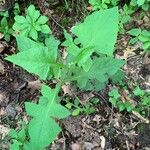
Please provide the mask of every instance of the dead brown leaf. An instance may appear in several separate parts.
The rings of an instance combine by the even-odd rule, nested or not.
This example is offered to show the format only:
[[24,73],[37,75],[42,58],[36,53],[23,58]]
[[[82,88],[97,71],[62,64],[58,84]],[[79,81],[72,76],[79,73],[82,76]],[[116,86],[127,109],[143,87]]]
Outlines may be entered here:
[[10,129],[2,125],[0,125],[0,134],[2,137],[3,140],[5,136],[8,135],[8,134],[10,130]]
[[94,97],[94,94],[90,92],[91,93],[84,93],[83,96],[85,102],[86,100],[86,102],[90,100],[90,99]]
[[92,8],[94,7],[91,6],[87,7],[87,9],[88,11],[92,11],[94,9]]
[[2,62],[0,60],[0,73],[1,75],[4,74],[4,66]]
[[78,143],[73,143],[71,146],[72,150],[82,150],[81,145]]
[[6,106],[7,105],[9,101],[9,97],[7,93],[3,91],[0,90],[0,106]]
[[94,147],[93,143],[89,142],[84,142],[84,146],[87,150],[91,150],[95,148]]
[[0,33],[0,41],[4,36],[4,34]]
[[4,51],[5,47],[1,42],[0,44],[0,53],[2,53]]
[[105,137],[104,136],[100,136],[101,142],[101,148],[104,149],[105,149],[106,141]]
[[72,97],[72,96],[76,95],[76,91],[75,90],[70,84],[71,83],[67,83],[63,85],[62,84],[62,89],[64,93],[64,95],[68,94],[68,95]]
[[102,119],[103,118],[99,115],[95,115],[93,119],[93,121],[94,121],[98,124],[96,125],[100,124],[100,122]]
[[0,110],[0,117],[6,115],[6,112],[4,107],[1,107]]
[[122,56],[118,55],[115,56],[118,58],[127,60],[129,56],[134,55],[135,55],[135,52],[134,52],[136,49],[132,47],[128,46],[123,52],[123,55]]
[[63,49],[62,54],[63,61],[65,62],[68,55],[68,53],[66,49]]
[[31,93],[34,93],[35,91],[40,89],[42,85],[42,82],[40,80],[37,80],[33,81],[29,81],[28,84],[28,88],[31,89]]

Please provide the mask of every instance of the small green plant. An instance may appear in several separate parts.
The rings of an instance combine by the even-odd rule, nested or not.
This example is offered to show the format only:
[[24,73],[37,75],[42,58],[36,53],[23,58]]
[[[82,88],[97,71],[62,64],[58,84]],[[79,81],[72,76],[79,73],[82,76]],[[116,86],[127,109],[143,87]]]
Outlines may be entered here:
[[121,96],[119,93],[117,88],[113,89],[109,92],[109,100],[113,106],[118,108],[120,112],[121,111],[126,111],[131,112],[132,111],[134,107],[132,105],[129,101],[125,102],[122,102],[120,98]]
[[138,105],[136,106],[135,110],[139,112],[140,114],[144,116],[144,117],[149,116],[150,112],[150,97],[149,92],[145,92],[145,91],[138,87],[136,87],[133,92],[134,93],[134,97],[138,99],[139,99]]
[[150,0],[131,0],[130,5],[135,6],[141,7],[142,9],[146,11],[149,10],[150,6],[149,2],[150,4]]
[[[58,97],[58,93],[60,92],[60,88],[63,84],[68,83],[72,84],[80,89],[88,91],[92,90],[96,90],[98,91],[104,88],[109,79],[111,79],[118,71],[124,65],[124,61],[113,58],[114,46],[117,38],[118,28],[118,8],[116,7],[114,8],[102,11],[97,11],[86,17],[83,23],[80,23],[73,27],[71,31],[76,36],[77,46],[71,35],[64,31],[64,33],[66,40],[62,44],[67,50],[67,56],[65,62],[61,57],[61,55],[58,50],[58,45],[61,43],[50,34],[49,37],[45,38],[45,42],[41,43],[40,42],[36,42],[24,36],[23,36],[22,32],[19,32],[20,35],[16,37],[19,51],[18,53],[11,56],[6,57],[5,59],[23,68],[29,72],[39,76],[43,80],[52,79],[56,81],[56,86],[53,90],[45,85],[43,85],[41,90],[42,96],[41,96],[38,104],[26,102],[25,106],[27,114],[32,118],[28,126],[28,131],[29,135],[26,139],[26,142],[20,146],[27,150],[42,150],[50,144],[61,130],[57,123],[54,121],[54,117],[60,119],[69,116],[69,111],[65,108],[59,104],[60,100]],[[32,39],[36,39],[39,37],[29,32],[28,33]],[[20,28],[20,24],[15,22],[15,28],[18,32]],[[47,19],[43,16],[38,19],[45,23]],[[84,110],[84,112],[88,113],[92,111],[89,111],[89,105]],[[19,16],[20,19],[25,21],[28,17]],[[34,6],[30,6],[27,11],[31,12],[29,10],[34,8]],[[30,22],[27,26],[28,28],[32,28]],[[38,18],[37,15],[33,18]],[[26,29],[25,27],[20,29]]]
[[66,105],[65,106],[70,110],[72,110],[72,116],[77,116],[81,113],[88,115],[94,113],[95,111],[95,107],[96,105],[99,101],[99,99],[95,98],[91,98],[85,105],[81,104],[81,103],[78,97],[72,102],[71,102],[68,100]]
[[10,28],[6,17],[3,17],[0,22],[0,32],[2,32],[4,36],[4,38],[8,43],[10,41],[10,37],[13,32],[12,28]]
[[[127,112],[135,111],[139,113],[143,116],[145,117],[149,115],[150,113],[150,96],[148,92],[146,92],[137,86],[133,91],[133,94],[127,96],[129,96],[128,100],[129,99],[130,99],[134,101],[136,101],[136,105],[131,103],[132,102],[127,101],[123,102],[121,99],[121,95],[118,90],[117,88],[112,89],[109,93],[109,102],[111,102],[111,104],[115,107],[119,109],[119,111],[129,111]],[[126,84],[122,85],[125,86],[125,85]]]
[[22,124],[22,129],[20,131],[16,132],[16,131],[12,129],[9,133],[9,136],[13,139],[13,143],[10,147],[10,150],[20,150],[20,146],[24,145],[22,144],[25,143],[27,134],[27,127],[25,123]]
[[18,15],[20,12],[20,8],[18,3],[16,2],[14,6],[14,10],[13,11],[14,15]]
[[9,15],[8,11],[2,11],[1,13],[0,11],[0,16],[8,18],[6,17],[9,17]]
[[93,10],[98,10],[111,8],[108,6],[113,6],[111,7],[116,6],[117,6],[117,5],[119,1],[120,0],[89,0],[89,3],[93,6]]
[[134,7],[128,6],[125,4],[121,10],[120,8],[119,22],[120,31],[121,33],[125,33],[124,25],[132,20],[131,16],[132,14],[135,10],[132,8]]
[[133,37],[130,41],[131,44],[134,44],[139,41],[143,43],[143,49],[146,51],[150,51],[150,31],[144,30],[139,29],[141,28],[135,28],[127,32],[130,34],[130,35],[134,37],[134,39]]
[[[43,150],[43,148],[47,146],[55,139],[57,134],[61,131],[61,129],[55,121],[54,118],[62,119],[63,118],[67,117],[70,113],[67,109],[59,104],[58,103],[59,99],[58,94],[60,86],[58,84],[57,87],[55,89],[51,89],[51,88],[45,85],[43,85],[41,89],[42,96],[41,96],[38,104],[27,102],[25,104],[25,108],[28,115],[32,117],[32,119],[29,124],[28,127],[28,135],[26,135],[24,128],[17,134],[13,131],[16,135],[17,136],[13,137],[13,143],[10,148],[12,149],[10,150],[20,150],[20,149],[22,146],[24,150]],[[28,138],[30,137],[30,139],[28,142]],[[12,148],[16,147],[15,148],[15,149]]]
[[27,10],[26,13],[26,17],[17,15],[14,19],[15,19],[15,25],[14,23],[13,28],[17,33],[18,31],[20,35],[23,35],[27,37],[31,37],[32,39],[37,40],[38,38],[38,34],[39,32],[46,33],[51,33],[51,31],[48,25],[46,25],[46,23],[48,20],[49,19],[45,16],[40,15],[40,12],[38,10],[37,11],[33,5],[30,5]]

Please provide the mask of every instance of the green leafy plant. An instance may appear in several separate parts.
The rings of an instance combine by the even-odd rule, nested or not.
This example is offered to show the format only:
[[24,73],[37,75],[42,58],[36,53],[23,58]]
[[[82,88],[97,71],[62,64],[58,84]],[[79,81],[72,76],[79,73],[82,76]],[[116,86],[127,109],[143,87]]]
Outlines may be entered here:
[[117,5],[119,1],[120,0],[89,0],[89,3],[93,6],[93,10],[107,9],[111,7],[108,6],[117,6]]
[[139,41],[143,43],[143,48],[145,51],[149,51],[150,49],[150,31],[144,30],[139,29],[141,28],[135,28],[127,32],[132,36],[135,37],[131,39],[130,42],[132,44],[134,44]]
[[[58,84],[57,87],[55,89],[51,89],[51,88],[45,85],[43,85],[41,89],[42,96],[41,96],[38,104],[27,102],[25,104],[25,108],[28,115],[32,117],[32,118],[28,126],[28,135],[24,134],[26,133],[24,129],[24,127],[18,134],[14,131],[12,132],[15,132],[15,136],[12,137],[16,139],[13,140],[13,143],[10,148],[12,149],[10,150],[17,150],[17,148],[20,149],[19,147],[21,146],[25,149],[23,150],[42,150],[47,146],[55,139],[57,135],[61,130],[61,129],[55,121],[54,118],[61,119],[67,117],[70,113],[67,109],[59,104],[58,103],[59,98],[58,95],[59,90],[60,86]],[[28,141],[28,137],[29,135],[30,139]]]
[[109,103],[110,101],[113,106],[118,108],[120,112],[121,111],[125,111],[125,110],[129,112],[131,112],[134,108],[132,104],[128,101],[126,102],[122,102],[120,98],[121,95],[119,93],[117,88],[113,89],[109,92]]
[[[86,18],[84,22],[72,28],[72,32],[76,35],[81,43],[81,47],[78,47],[74,42],[72,37],[66,32],[65,33],[66,41],[62,44],[67,47],[68,52],[68,56],[66,59],[66,63],[62,65],[61,59],[56,57],[58,57],[57,53],[58,53],[57,49],[53,50],[49,50],[48,46],[35,46],[36,44],[31,40],[27,39],[19,40],[23,38],[21,36],[17,37],[17,41],[19,41],[19,45],[23,45],[25,41],[31,45],[32,47],[20,49],[21,52],[12,56],[7,57],[6,59],[22,67],[31,73],[37,74],[41,79],[45,79],[49,78],[49,79],[53,76],[57,78],[58,74],[62,74],[59,77],[61,81],[65,82],[69,81],[76,82],[81,89],[85,89],[90,90],[95,87],[95,88],[100,89],[97,87],[103,87],[109,78],[115,74],[118,70],[124,63],[123,61],[115,59],[111,56],[113,55],[114,44],[116,40],[118,28],[118,19],[117,8],[112,9],[103,11],[104,12],[95,12],[91,15]],[[54,38],[50,38],[45,40],[47,41],[46,45],[51,42],[55,44],[56,40]],[[94,51],[96,53],[100,56],[97,57],[92,55]],[[106,21],[106,18],[108,15],[110,16]],[[94,20],[95,24],[91,24]],[[109,24],[110,21],[113,24]],[[32,49],[29,51],[26,49]],[[105,22],[105,27],[103,26]]]
[[8,11],[2,11],[1,13],[0,11],[0,16],[8,18],[6,17],[9,17],[9,15]]
[[94,108],[99,101],[100,100],[96,98],[92,98],[89,100],[88,101],[85,105],[81,104],[81,103],[78,97],[72,102],[71,102],[68,100],[66,105],[65,106],[70,110],[72,110],[72,116],[77,116],[81,113],[88,115],[93,113],[95,112],[95,108]]
[[42,16],[38,10],[37,11],[33,5],[30,5],[27,10],[26,13],[26,17],[22,16],[16,15],[14,19],[15,19],[15,25],[14,23],[13,28],[17,33],[18,31],[20,35],[24,35],[25,36],[30,37],[35,40],[39,39],[38,38],[38,32],[47,33],[51,33],[51,31],[48,25],[46,25],[46,23],[48,20],[49,19],[45,16]]
[[150,97],[149,92],[146,92],[139,87],[138,86],[134,89],[133,94],[134,92],[134,97],[138,99],[139,99],[138,105],[136,106],[135,110],[139,112],[140,114],[144,116],[144,117],[149,116],[150,112]]
[[128,6],[125,4],[121,10],[120,8],[119,22],[120,32],[123,33],[125,32],[124,25],[132,20],[131,16],[134,11],[136,11],[132,8],[134,7]]
[[20,150],[20,146],[24,145],[22,144],[25,143],[27,134],[27,127],[25,123],[22,124],[22,129],[20,131],[16,132],[16,131],[12,129],[9,133],[9,136],[13,139],[13,143],[10,147],[10,150]]
[[150,4],[150,0],[131,0],[130,5],[135,6],[141,7],[142,9],[146,11],[149,10],[150,6],[149,2]]
[[[108,10],[94,12],[90,15],[86,17],[83,23],[79,23],[71,29],[72,33],[77,37],[74,40],[71,35],[64,31],[64,33],[66,40],[62,44],[67,50],[67,56],[65,60],[62,59],[60,54],[58,50],[58,45],[61,43],[51,35],[45,39],[45,42],[43,43],[36,42],[26,37],[20,31],[20,35],[16,37],[19,51],[18,53],[11,56],[6,57],[5,59],[23,68],[29,72],[39,76],[41,80],[52,79],[56,81],[56,88],[52,89],[44,85],[43,85],[41,90],[42,96],[39,101],[39,104],[30,103],[26,102],[25,106],[27,114],[32,117],[31,121],[29,122],[28,129],[29,136],[23,146],[25,150],[42,150],[50,144],[61,130],[54,120],[54,118],[60,119],[69,116],[69,111],[58,103],[58,96],[57,96],[61,86],[67,82],[76,86],[83,90],[96,90],[98,91],[102,89],[108,81],[108,79],[112,78],[124,64],[124,61],[113,58],[114,45],[116,41],[118,29],[118,8],[116,7]],[[20,15],[19,18],[23,18]],[[89,107],[87,107],[86,110],[87,111]],[[31,9],[32,6],[28,7]]]
[[26,102],[26,104],[25,105],[27,114],[32,117],[32,120],[30,121],[28,130],[30,138],[30,141],[25,144],[24,147],[25,150],[33,149],[40,150],[47,146],[55,139],[57,134],[61,131],[61,129],[58,125],[53,118],[56,118],[61,119],[67,117],[70,113],[67,109],[59,104],[58,103],[58,99],[59,97],[57,96],[59,91],[60,86],[58,84],[55,89],[51,89],[50,87],[43,85],[41,90],[42,96],[41,98],[40,96],[39,104],[37,104]]
[[3,17],[0,22],[0,32],[2,32],[4,36],[4,39],[9,42],[10,41],[10,37],[13,32],[12,28],[9,26],[8,22],[6,17]]

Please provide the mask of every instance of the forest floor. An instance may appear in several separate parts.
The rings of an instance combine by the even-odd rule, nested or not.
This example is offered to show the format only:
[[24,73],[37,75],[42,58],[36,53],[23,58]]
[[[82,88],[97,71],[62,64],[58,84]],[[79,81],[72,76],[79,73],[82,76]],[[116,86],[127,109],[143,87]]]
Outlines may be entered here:
[[[149,124],[150,115],[143,117],[139,114],[124,112],[120,112],[109,103],[108,96],[108,89],[111,87],[118,86],[121,91],[123,97],[128,97],[132,91],[134,86],[137,85],[146,91],[150,91],[150,71],[146,65],[150,62],[150,58],[145,62],[141,56],[140,52],[140,45],[129,45],[130,36],[125,31],[125,34],[119,34],[115,48],[115,56],[118,58],[125,59],[126,63],[124,70],[126,75],[125,84],[128,88],[124,90],[120,85],[109,83],[105,89],[99,92],[95,92],[93,93],[76,91],[79,96],[82,97],[81,102],[83,105],[92,95],[100,100],[95,107],[95,112],[89,115],[81,114],[77,116],[71,116],[59,122],[59,123],[63,130],[58,137],[52,144],[50,149],[55,150],[100,150],[104,148],[109,150],[146,150],[150,149],[150,122]],[[33,76],[22,69],[4,60],[5,56],[12,54],[16,52],[16,46],[14,40],[8,43],[2,39],[0,39],[0,150],[8,150],[10,139],[7,135],[8,130],[12,128],[19,129],[21,125],[21,120],[27,121],[27,117],[24,110],[24,102],[28,100],[36,101],[40,94],[39,91],[42,81],[38,80],[38,78]],[[43,5],[37,5],[43,14],[47,15],[50,19],[49,23],[54,34],[58,39],[63,39],[63,31],[61,27],[62,26],[69,31],[72,26],[83,19],[90,12],[87,10],[91,8],[83,1],[78,0],[70,6],[69,10],[65,10],[63,5],[57,5],[47,8]],[[142,20],[138,19],[139,12],[135,12],[133,19],[125,28],[127,31],[133,27],[137,27],[150,29],[150,18],[146,17]],[[138,69],[142,60],[142,65],[141,70]],[[67,92],[73,92],[67,86]],[[62,94],[63,98],[67,95]],[[46,82],[50,85],[51,85],[51,82]],[[133,57],[129,57],[131,53]]]

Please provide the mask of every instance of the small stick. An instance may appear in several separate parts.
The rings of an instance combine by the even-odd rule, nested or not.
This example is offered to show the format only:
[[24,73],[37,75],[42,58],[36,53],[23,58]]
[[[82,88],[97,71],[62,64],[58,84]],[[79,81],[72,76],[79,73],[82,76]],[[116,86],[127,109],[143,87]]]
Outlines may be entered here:
[[147,119],[141,116],[138,112],[134,111],[131,112],[134,114],[134,115],[145,123],[149,123],[150,121]]

